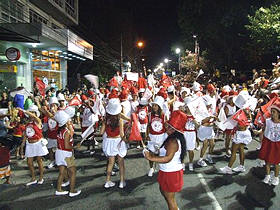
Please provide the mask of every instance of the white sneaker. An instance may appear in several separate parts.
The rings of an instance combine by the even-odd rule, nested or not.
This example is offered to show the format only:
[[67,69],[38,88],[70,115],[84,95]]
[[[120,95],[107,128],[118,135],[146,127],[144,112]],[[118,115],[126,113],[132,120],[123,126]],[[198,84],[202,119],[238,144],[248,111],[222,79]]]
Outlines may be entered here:
[[200,146],[199,144],[195,149],[195,150],[199,151],[201,147]]
[[56,164],[55,165],[55,161],[53,161],[48,165],[48,169],[49,169],[53,168]]
[[69,192],[68,191],[64,191],[60,192],[61,191],[56,191],[55,194],[57,196],[63,195],[67,195]]
[[246,170],[244,166],[240,165],[232,169],[234,172],[245,172]]
[[38,180],[37,184],[42,185],[44,183],[44,179],[43,179],[39,181]]
[[91,151],[90,154],[91,155],[95,154],[95,151]]
[[220,168],[220,171],[225,174],[232,174],[233,173],[231,168],[227,166],[224,166],[226,167]]
[[60,186],[65,187],[70,185],[70,181],[69,181],[62,183],[62,185]]
[[207,167],[208,166],[204,160],[199,160],[198,159],[197,164],[202,167]]
[[209,154],[206,158],[206,161],[208,161],[208,163],[213,164],[214,163],[212,158]]
[[99,144],[97,140],[94,139],[95,145],[95,146],[99,146],[97,145]]
[[277,186],[279,183],[279,178],[278,177],[274,177],[271,182],[272,185]]
[[111,181],[107,181],[104,186],[106,188],[110,188],[115,186],[115,183]]
[[271,176],[270,175],[266,175],[264,179],[263,180],[264,183],[269,184],[269,183],[271,180]]
[[148,176],[151,177],[152,177],[154,172],[154,168],[150,168],[149,173],[148,171]]
[[119,184],[119,188],[123,189],[126,185],[126,184],[125,180],[124,182],[120,182]]
[[139,145],[138,144],[137,149],[141,149],[141,146]]
[[182,164],[183,170],[184,172],[185,170],[185,164],[184,163]]
[[193,163],[189,163],[189,171],[193,171]]
[[230,155],[231,155],[231,150],[227,150],[227,154]]
[[27,186],[34,185],[32,184],[37,184],[37,180],[29,182],[25,185]]
[[76,191],[78,192],[73,193],[69,192],[69,197],[73,197],[78,196],[81,192],[81,190]]

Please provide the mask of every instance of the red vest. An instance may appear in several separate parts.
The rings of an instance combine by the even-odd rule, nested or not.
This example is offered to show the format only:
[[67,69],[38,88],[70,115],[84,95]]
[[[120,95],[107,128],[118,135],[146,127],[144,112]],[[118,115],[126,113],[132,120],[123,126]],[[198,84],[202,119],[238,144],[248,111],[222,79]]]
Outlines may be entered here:
[[150,120],[149,133],[153,135],[159,135],[165,133],[164,120],[164,116],[163,113],[161,117],[160,117],[157,115],[152,115],[150,116]]
[[148,122],[148,110],[147,106],[143,107],[138,106],[137,111],[137,113],[136,111],[140,124],[147,124]]
[[108,137],[111,138],[116,137],[120,135],[120,128],[119,126],[113,130],[110,125],[110,121],[108,121],[106,122],[106,126],[105,130]]
[[48,122],[48,128],[47,137],[51,139],[56,139],[57,137],[58,124],[54,119],[50,118],[49,118],[47,122]]
[[43,137],[42,133],[42,129],[38,128],[38,126],[33,122],[31,123],[29,123],[26,127],[26,131],[25,129],[27,137],[30,140],[39,140]]
[[[72,149],[66,149],[65,146],[65,141],[64,137],[66,132],[69,130],[66,129],[64,129],[60,131],[57,136],[57,145],[58,149],[66,151],[70,151],[71,153]],[[70,140],[70,144],[73,148],[73,144],[74,142],[72,136]]]

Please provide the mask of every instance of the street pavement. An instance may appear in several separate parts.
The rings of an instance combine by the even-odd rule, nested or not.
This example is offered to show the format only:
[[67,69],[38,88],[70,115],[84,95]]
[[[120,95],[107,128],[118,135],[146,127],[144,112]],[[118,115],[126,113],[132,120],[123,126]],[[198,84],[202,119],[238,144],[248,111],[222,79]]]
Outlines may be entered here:
[[[148,177],[147,173],[149,169],[148,161],[143,158],[142,150],[136,149],[134,144],[129,150],[125,160],[127,186],[123,189],[118,189],[119,177],[119,173],[111,179],[116,182],[116,187],[107,190],[103,187],[105,179],[106,158],[101,155],[101,139],[99,139],[100,143],[96,149],[96,153],[92,156],[81,152],[87,149],[83,145],[79,150],[75,152],[77,169],[77,179],[76,188],[83,190],[79,196],[72,198],[65,196],[55,196],[56,182],[58,176],[58,172],[57,168],[45,169],[45,183],[42,185],[37,185],[26,187],[24,184],[30,180],[29,171],[25,161],[16,160],[12,158],[11,165],[13,174],[12,179],[13,185],[0,184],[0,210],[5,209],[25,210],[42,209],[77,209],[81,210],[88,209],[105,209],[119,210],[124,209],[147,210],[167,209],[166,203],[159,191],[156,172],[153,177]],[[215,164],[202,168],[196,165],[193,173],[186,169],[184,177],[184,186],[181,192],[176,194],[176,198],[180,209],[251,209],[280,209],[280,197],[279,186],[272,186],[261,183],[265,173],[265,169],[256,167],[256,162],[258,141],[253,140],[249,146],[249,150],[246,151],[246,161],[245,159],[246,172],[241,174],[225,175],[221,174],[218,169],[225,166],[229,161],[224,156],[223,148],[224,144],[223,140],[217,138],[215,149],[216,158],[214,158]],[[239,158],[238,154],[234,166],[239,165]],[[199,152],[195,152],[195,160],[198,159]],[[80,139],[76,136],[75,141]]]

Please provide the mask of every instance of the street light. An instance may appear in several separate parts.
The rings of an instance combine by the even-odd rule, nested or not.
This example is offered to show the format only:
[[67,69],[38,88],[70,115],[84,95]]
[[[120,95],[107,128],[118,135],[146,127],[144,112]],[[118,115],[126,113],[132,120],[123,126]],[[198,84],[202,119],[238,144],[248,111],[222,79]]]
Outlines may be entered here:
[[143,48],[144,47],[144,43],[142,41],[138,41],[137,44],[138,49],[139,48]]
[[167,58],[165,58],[164,61],[166,63],[168,63],[169,59]]
[[176,48],[176,54],[178,54],[178,70],[180,75],[181,73],[181,68],[180,64],[181,56],[180,52],[181,52],[180,48]]
[[198,39],[197,41],[198,36],[197,35],[193,35],[193,37],[195,40],[195,51],[194,51],[197,57],[197,59],[196,63],[198,64],[199,60],[199,48]]

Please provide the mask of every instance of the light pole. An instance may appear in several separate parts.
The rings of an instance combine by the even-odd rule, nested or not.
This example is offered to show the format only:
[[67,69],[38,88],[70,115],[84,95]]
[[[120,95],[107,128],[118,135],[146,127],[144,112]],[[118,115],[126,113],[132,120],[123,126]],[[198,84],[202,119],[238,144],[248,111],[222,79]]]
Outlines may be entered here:
[[181,68],[180,64],[181,56],[180,52],[181,52],[180,48],[176,48],[176,54],[178,54],[178,70],[180,75],[181,73]]
[[166,64],[166,72],[168,69],[168,65],[169,59],[167,58],[165,58],[164,61]]
[[[138,60],[137,58],[138,65],[137,63],[138,72],[140,72],[140,70],[141,67],[142,70],[143,64],[140,60],[143,56],[143,54],[144,42],[142,41],[137,41],[136,45],[137,47],[140,51],[140,53],[138,55]],[[140,66],[141,64],[140,68],[139,67],[139,64]]]
[[197,35],[193,35],[193,37],[195,41],[195,51],[194,51],[197,57],[196,65],[197,63],[198,65],[199,59],[199,48],[198,39],[197,41],[198,36]]

